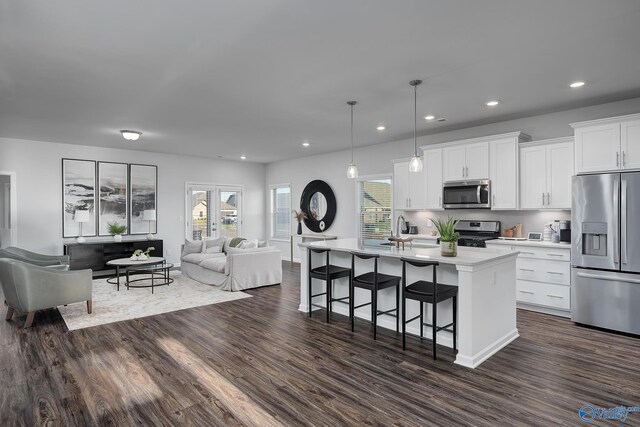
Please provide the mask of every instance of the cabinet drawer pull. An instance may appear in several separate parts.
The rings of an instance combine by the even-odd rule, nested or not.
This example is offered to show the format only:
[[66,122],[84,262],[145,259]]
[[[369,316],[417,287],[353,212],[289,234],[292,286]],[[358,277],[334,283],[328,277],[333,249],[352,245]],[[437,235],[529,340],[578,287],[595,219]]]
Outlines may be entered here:
[[546,273],[550,274],[559,275],[564,275],[564,273],[560,272],[555,272],[549,271]]
[[533,272],[534,270],[532,269],[520,268],[521,271],[526,271]]
[[565,255],[561,254],[556,254],[548,253],[545,255],[555,257],[562,257]]
[[534,292],[521,290],[519,292],[527,294],[534,294]]
[[555,295],[551,294],[547,294],[548,297],[563,299],[565,298],[562,296]]

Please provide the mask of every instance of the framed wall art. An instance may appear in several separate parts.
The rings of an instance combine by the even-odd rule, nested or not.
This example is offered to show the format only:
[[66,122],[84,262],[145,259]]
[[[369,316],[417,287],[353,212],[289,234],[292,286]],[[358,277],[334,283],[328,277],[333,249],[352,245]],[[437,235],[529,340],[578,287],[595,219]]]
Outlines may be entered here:
[[95,216],[96,196],[96,162],[89,160],[68,159],[62,158],[63,216],[63,237],[78,237],[82,229],[82,236],[96,236],[96,220]]
[[128,199],[129,195],[128,186],[128,164],[124,163],[102,162],[98,162],[98,234],[101,236],[109,235],[108,228],[108,224],[115,222],[119,224],[128,226]]
[[147,165],[130,164],[129,168],[130,184],[130,201],[129,234],[144,234],[157,232],[157,221],[147,221],[143,219],[144,211],[148,211],[153,210],[157,212],[157,166]]

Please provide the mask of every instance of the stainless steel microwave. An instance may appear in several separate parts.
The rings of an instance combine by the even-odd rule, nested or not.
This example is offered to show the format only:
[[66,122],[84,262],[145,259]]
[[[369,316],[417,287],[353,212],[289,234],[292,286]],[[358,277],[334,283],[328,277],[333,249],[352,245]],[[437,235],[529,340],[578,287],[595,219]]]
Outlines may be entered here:
[[445,209],[478,208],[490,208],[490,180],[471,180],[469,181],[448,182],[443,184],[443,206]]

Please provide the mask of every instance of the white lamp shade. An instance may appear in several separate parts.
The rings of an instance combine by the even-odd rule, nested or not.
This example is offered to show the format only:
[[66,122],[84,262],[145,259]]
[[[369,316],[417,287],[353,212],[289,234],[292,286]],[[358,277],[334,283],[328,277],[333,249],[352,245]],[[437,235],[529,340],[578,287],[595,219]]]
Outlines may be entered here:
[[347,175],[348,179],[354,179],[358,177],[358,170],[355,164],[351,163],[348,167],[347,171]]
[[89,222],[90,220],[90,212],[87,210],[76,210],[74,214],[74,221],[80,223]]
[[423,169],[422,159],[419,156],[415,155],[413,155],[409,163],[409,171],[412,172],[421,172]]
[[143,218],[141,218],[145,221],[155,221],[156,219],[156,210],[144,210],[143,213]]

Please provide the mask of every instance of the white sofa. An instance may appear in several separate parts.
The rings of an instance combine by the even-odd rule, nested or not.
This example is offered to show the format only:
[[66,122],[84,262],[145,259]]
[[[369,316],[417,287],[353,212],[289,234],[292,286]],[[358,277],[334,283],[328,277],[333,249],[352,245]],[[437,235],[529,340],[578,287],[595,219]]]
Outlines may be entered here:
[[216,285],[227,291],[236,291],[281,283],[282,277],[282,263],[280,251],[274,247],[262,247],[250,249],[225,248],[226,252],[216,253],[192,253],[181,256],[181,272],[188,277],[205,284]]

